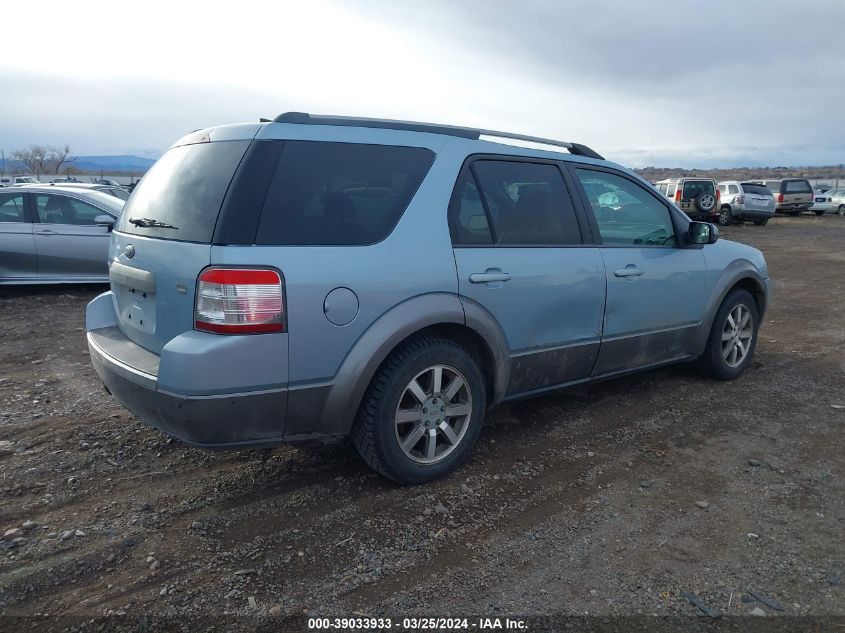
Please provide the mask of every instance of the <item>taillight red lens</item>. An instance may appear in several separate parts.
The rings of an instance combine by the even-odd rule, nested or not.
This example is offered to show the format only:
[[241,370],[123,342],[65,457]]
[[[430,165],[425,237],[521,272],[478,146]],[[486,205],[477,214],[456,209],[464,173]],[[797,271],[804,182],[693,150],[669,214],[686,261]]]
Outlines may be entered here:
[[223,334],[247,334],[281,332],[285,331],[283,282],[280,273],[270,269],[221,268],[208,268],[200,274],[197,282],[194,329]]
[[778,203],[783,203],[784,201],[784,195],[783,193],[779,193],[777,199]]
[[675,198],[675,202],[680,202],[682,198],[682,188],[679,186],[676,190],[674,200]]
[[717,188],[715,191],[715,195],[717,203],[721,202],[720,201],[720,190]]

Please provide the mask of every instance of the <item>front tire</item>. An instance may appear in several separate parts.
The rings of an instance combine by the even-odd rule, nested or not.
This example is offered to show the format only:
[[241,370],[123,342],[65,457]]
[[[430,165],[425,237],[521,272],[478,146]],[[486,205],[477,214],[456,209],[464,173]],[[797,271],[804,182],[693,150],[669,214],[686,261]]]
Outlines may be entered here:
[[723,207],[720,212],[718,219],[718,223],[723,226],[729,226],[732,222],[732,215],[730,207]]
[[392,352],[376,373],[365,394],[352,430],[352,440],[364,460],[377,472],[401,484],[422,484],[445,476],[457,469],[467,458],[480,434],[486,407],[485,380],[477,360],[461,346],[452,340],[434,337],[422,337],[406,343]]
[[714,319],[704,353],[699,360],[699,369],[706,375],[714,379],[726,381],[738,378],[745,370],[752,360],[756,346],[759,324],[756,302],[750,293],[744,289],[736,288],[725,298]]
[[840,205],[838,208],[837,212],[839,216],[845,216],[845,205]]

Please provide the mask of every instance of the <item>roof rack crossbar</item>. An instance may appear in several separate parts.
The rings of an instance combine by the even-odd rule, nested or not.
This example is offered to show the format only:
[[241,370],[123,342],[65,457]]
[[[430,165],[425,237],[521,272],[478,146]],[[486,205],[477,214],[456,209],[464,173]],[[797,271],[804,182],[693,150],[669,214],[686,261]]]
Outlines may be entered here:
[[476,140],[483,136],[509,139],[565,148],[572,154],[602,160],[602,156],[590,148],[581,144],[527,135],[505,132],[456,126],[374,118],[353,117],[322,115],[313,115],[301,112],[287,112],[276,116],[273,122],[301,124],[346,126],[393,129],[449,135]]

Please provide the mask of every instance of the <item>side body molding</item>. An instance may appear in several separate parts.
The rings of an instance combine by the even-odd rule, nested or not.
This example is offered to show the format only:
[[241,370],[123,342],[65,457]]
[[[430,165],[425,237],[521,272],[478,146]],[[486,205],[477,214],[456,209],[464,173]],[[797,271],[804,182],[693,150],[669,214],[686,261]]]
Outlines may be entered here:
[[[442,324],[471,325],[469,321],[480,323],[480,319],[465,317],[464,306],[458,296],[450,293],[435,293],[415,297],[398,304],[373,323],[354,345],[340,366],[326,397],[317,431],[327,435],[344,435],[349,433],[361,401],[368,386],[377,369],[393,349],[405,339],[424,328]],[[487,342],[493,354],[497,369],[495,396],[499,401],[505,391],[498,386],[502,379],[498,368],[505,363],[507,356],[501,357],[502,341],[489,340],[483,331],[476,330]],[[289,406],[297,400],[296,389],[291,389]]]

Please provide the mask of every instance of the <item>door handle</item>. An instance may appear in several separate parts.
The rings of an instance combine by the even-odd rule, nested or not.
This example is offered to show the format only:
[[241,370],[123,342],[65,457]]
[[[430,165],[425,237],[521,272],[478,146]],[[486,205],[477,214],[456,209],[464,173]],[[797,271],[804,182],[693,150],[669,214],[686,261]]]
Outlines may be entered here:
[[504,282],[511,280],[511,274],[503,272],[497,269],[489,269],[483,273],[474,273],[469,276],[469,281],[472,283],[481,283]]
[[645,271],[632,264],[630,264],[622,269],[618,269],[614,271],[615,277],[634,277],[643,275]]
[[56,235],[57,233],[58,232],[48,229],[43,229],[45,230],[36,231],[35,234],[38,235]]

